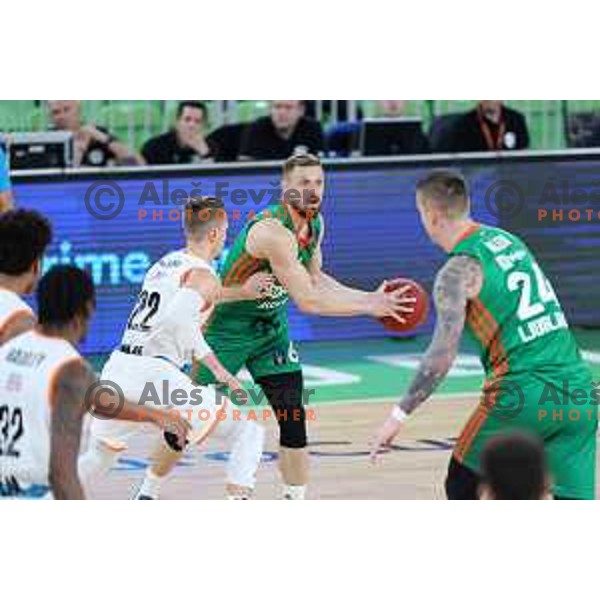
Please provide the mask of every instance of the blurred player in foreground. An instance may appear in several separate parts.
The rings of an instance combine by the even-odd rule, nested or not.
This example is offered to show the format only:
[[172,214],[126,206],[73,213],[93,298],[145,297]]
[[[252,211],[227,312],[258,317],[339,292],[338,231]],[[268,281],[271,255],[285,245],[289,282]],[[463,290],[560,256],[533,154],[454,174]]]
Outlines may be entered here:
[[36,212],[21,209],[9,211],[0,216],[0,346],[12,338],[32,328],[35,323],[35,316],[31,308],[22,300],[21,296],[32,293],[37,283],[41,269],[41,262],[44,252],[52,237],[51,225],[46,218]]
[[[408,391],[377,434],[372,451],[372,459],[396,437],[407,417],[430,396],[447,374],[458,352],[460,339],[466,322],[478,346],[486,375],[481,402],[460,435],[450,462],[446,484],[448,499],[476,499],[480,480],[482,448],[491,437],[511,427],[517,427],[541,436],[553,475],[553,492],[556,497],[575,499],[594,498],[595,492],[597,409],[590,371],[582,358],[555,293],[532,253],[520,239],[504,230],[486,226],[471,219],[468,187],[462,176],[451,171],[435,171],[417,184],[416,201],[423,225],[431,240],[451,256],[436,276],[434,295],[437,317],[433,338]],[[549,396],[557,399],[566,414],[555,418],[551,409],[542,414]],[[569,390],[578,396],[571,399]]]
[[[287,303],[290,295],[301,311],[313,314],[344,317],[367,315],[378,317],[393,316],[401,321],[401,312],[412,312],[415,299],[406,297],[402,289],[388,293],[384,292],[385,283],[375,292],[364,292],[344,286],[322,270],[321,246],[324,234],[324,221],[320,211],[325,189],[324,172],[319,159],[309,153],[290,157],[283,166],[282,202],[269,207],[246,224],[231,246],[222,271],[223,295],[228,302],[217,306],[206,333],[206,339],[229,372],[237,374],[243,366],[247,367],[256,383],[261,387],[277,418],[280,432],[279,465],[284,482],[284,499],[304,499],[308,474],[307,434],[304,404],[304,388],[300,359],[288,333]],[[274,275],[265,295],[254,301],[244,295],[244,284],[257,272]],[[215,380],[206,368],[199,372],[199,381],[205,384]]]
[[142,408],[124,401],[115,415],[113,395],[100,390],[91,402],[87,392],[98,384],[91,368],[75,349],[85,336],[95,308],[95,292],[91,277],[85,272],[73,266],[60,266],[52,269],[42,278],[37,289],[38,323],[35,328],[11,339],[0,348],[0,421],[2,425],[0,440],[0,497],[29,498],[85,499],[77,471],[77,459],[79,452],[82,423],[86,410],[92,410],[101,418],[115,418],[149,422],[165,427],[183,443],[190,428],[185,421],[169,421],[166,414],[154,408]]
[[513,432],[497,435],[486,444],[481,457],[482,483],[480,490],[480,499],[485,500],[544,500],[551,499],[549,478],[547,472],[543,445],[540,439],[524,432]]
[[[114,351],[103,369],[101,379],[113,381],[122,388],[126,397],[141,404],[158,403],[177,410],[192,422],[191,443],[200,444],[211,434],[226,438],[230,452],[227,468],[227,494],[229,499],[248,499],[253,491],[256,470],[262,454],[264,428],[251,421],[235,420],[231,417],[225,394],[218,396],[214,386],[201,387],[194,384],[188,373],[194,361],[200,361],[209,368],[215,379],[233,391],[245,393],[239,381],[223,367],[204,338],[202,328],[221,294],[220,283],[210,263],[222,252],[228,225],[227,217],[222,201],[213,197],[190,198],[185,207],[183,223],[187,247],[168,254],[152,266],[146,275],[138,300],[126,325],[120,348]],[[90,444],[80,463],[81,474],[86,485],[110,469],[125,448],[130,437],[141,430],[139,425],[96,420],[92,425]],[[183,448],[160,440],[136,499],[157,499],[163,481],[179,460]],[[165,386],[170,396],[164,398]]]

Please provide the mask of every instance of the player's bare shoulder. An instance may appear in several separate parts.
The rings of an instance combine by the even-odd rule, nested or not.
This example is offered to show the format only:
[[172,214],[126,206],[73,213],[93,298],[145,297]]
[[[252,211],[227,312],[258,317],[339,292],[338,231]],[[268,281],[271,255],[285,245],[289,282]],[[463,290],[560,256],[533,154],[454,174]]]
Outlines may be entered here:
[[276,218],[267,218],[259,221],[249,230],[246,242],[246,251],[256,258],[268,258],[273,251],[281,251],[288,248],[293,249],[297,247],[297,243],[293,233],[289,230]]
[[466,255],[457,255],[450,258],[438,272],[436,278],[434,288],[434,297],[439,311],[440,306],[448,303],[456,305],[463,301],[474,298],[480,293],[483,283],[483,272],[481,264],[477,259]]

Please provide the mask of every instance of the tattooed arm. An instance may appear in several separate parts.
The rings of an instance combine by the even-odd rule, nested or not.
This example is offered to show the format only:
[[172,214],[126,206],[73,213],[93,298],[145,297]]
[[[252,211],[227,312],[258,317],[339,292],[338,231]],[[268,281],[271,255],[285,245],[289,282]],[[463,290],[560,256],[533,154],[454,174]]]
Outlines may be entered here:
[[457,354],[460,340],[465,322],[467,301],[479,294],[483,281],[483,275],[480,264],[476,259],[461,255],[450,258],[438,273],[434,287],[434,298],[437,314],[435,330],[432,340],[422,359],[417,372],[406,394],[385,422],[377,434],[372,444],[370,456],[374,463],[380,451],[389,446],[401,429],[402,421],[430,396],[448,372]]
[[85,409],[84,404],[84,398],[93,376],[88,366],[82,361],[78,360],[67,364],[58,375],[56,394],[53,400],[51,423],[50,476],[50,482],[54,499],[84,499],[84,495],[77,471],[77,461],[80,445],[82,422]]
[[469,299],[474,297],[480,292],[483,276],[480,265],[477,260],[467,256],[460,255],[451,258],[438,273],[434,287],[434,301],[436,309],[436,324],[432,340],[420,363],[419,368],[407,392],[399,404],[402,411],[408,415],[429,397],[448,373],[457,355],[466,317],[466,306]]

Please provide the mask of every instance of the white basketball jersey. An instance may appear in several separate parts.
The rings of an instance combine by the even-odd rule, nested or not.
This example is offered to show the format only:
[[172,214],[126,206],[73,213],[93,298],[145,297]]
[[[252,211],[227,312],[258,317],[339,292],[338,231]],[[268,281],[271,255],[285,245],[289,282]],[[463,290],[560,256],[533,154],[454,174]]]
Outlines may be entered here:
[[0,348],[0,497],[41,497],[49,492],[50,435],[50,423],[54,389],[57,375],[66,363],[75,360],[83,360],[75,348],[65,340],[46,336],[32,330],[10,340]]
[[121,350],[129,354],[160,357],[166,358],[182,369],[190,365],[192,361],[193,349],[190,334],[191,328],[203,325],[211,314],[212,307],[196,306],[193,314],[175,308],[173,300],[180,290],[188,273],[194,269],[206,269],[214,275],[215,271],[208,262],[191,254],[185,250],[179,250],[168,254],[152,266],[146,275],[137,303],[130,316],[122,340]]
[[6,289],[0,288],[0,345],[2,344],[3,336],[8,324],[17,317],[24,316],[33,316],[33,312],[31,308],[14,292]]

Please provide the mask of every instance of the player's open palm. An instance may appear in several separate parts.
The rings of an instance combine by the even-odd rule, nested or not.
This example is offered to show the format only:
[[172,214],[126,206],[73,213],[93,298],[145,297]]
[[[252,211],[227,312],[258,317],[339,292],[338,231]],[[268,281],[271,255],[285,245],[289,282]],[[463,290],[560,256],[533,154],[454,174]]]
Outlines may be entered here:
[[391,317],[402,323],[406,322],[403,315],[413,313],[415,309],[416,297],[410,293],[410,285],[404,286],[388,291],[390,282],[384,280],[374,294],[376,298],[374,316],[379,317]]

